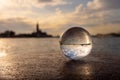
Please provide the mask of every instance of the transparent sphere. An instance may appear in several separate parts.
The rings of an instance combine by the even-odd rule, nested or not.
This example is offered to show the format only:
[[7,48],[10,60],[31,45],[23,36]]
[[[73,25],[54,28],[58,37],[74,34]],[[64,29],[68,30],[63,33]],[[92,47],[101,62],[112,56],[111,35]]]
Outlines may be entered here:
[[92,40],[90,35],[89,32],[84,29],[80,27],[75,27],[71,28],[64,32],[60,39],[60,46],[62,51],[65,55],[66,56],[71,59],[78,60],[88,55],[90,52],[92,48]]

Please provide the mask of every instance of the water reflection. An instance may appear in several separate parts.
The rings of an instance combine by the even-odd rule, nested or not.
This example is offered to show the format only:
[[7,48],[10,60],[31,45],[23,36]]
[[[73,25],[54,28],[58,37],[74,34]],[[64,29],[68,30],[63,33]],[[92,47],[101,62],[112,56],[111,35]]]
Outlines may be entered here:
[[7,56],[6,50],[7,50],[6,44],[7,45],[5,41],[4,40],[0,40],[0,58],[3,57]]
[[[49,80],[74,80],[99,80],[120,80],[120,75],[119,77],[120,72],[120,68],[119,61],[120,61],[119,54],[113,53],[115,55],[111,57],[109,53],[97,53],[92,55],[94,57],[88,57],[83,61],[70,61],[66,62],[66,60],[59,52],[59,47],[57,43],[58,40],[56,39],[32,39],[0,39],[0,55],[1,53],[2,57],[0,57],[0,80]],[[101,49],[104,47],[100,47],[104,44],[98,44],[94,50],[98,51],[101,50],[109,49],[110,48],[105,47],[105,49]],[[100,41],[96,40],[96,44],[98,42],[102,43]],[[119,45],[117,48],[115,45],[115,49],[114,50],[118,49]],[[47,46],[45,45],[52,45],[51,47]],[[47,43],[51,40],[52,43]],[[111,40],[112,39],[107,39],[107,41]],[[119,41],[119,39],[115,40],[115,41]],[[110,43],[113,45],[114,43]],[[109,45],[107,44],[106,44],[107,46]],[[108,51],[110,52],[112,50]],[[119,51],[116,52],[119,53]],[[114,44],[119,44],[117,43]],[[105,55],[108,54],[107,56]],[[4,53],[4,57],[3,55]]]
[[0,49],[0,58],[3,57],[7,56],[6,52],[5,51],[1,51]]
[[9,80],[12,76],[10,75],[14,72],[13,71],[11,68],[13,67],[11,61],[10,60],[10,56],[8,56],[7,51],[9,46],[8,45],[8,41],[4,40],[6,39],[1,39],[0,42],[0,79],[8,79],[9,77]]
[[79,79],[86,80],[91,80],[92,79],[93,69],[90,63],[83,61],[75,61],[71,60],[71,61],[65,63],[65,64],[62,71],[63,79],[68,80],[81,80]]

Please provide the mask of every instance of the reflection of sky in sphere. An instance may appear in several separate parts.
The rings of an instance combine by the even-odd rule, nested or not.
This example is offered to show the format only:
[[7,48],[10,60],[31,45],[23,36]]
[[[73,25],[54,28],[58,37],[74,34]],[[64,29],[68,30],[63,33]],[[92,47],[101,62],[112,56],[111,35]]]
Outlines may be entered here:
[[68,45],[72,44],[70,45],[77,44],[88,44],[92,42],[90,36],[90,35],[87,31],[82,28],[78,27],[74,27],[70,29],[65,32],[61,38],[61,44],[68,44],[66,45],[70,44]]
[[61,48],[64,54],[68,57],[72,59],[79,59],[88,55],[90,52],[92,48],[92,41],[90,35],[87,31],[82,28],[78,27],[74,27],[69,29],[62,35],[60,43],[61,44]]

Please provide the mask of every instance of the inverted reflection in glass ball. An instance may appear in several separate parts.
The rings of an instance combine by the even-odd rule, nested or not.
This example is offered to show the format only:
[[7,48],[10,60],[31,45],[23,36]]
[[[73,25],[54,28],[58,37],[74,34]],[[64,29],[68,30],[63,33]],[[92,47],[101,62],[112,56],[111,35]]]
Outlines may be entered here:
[[92,48],[92,40],[90,35],[89,32],[84,29],[80,27],[75,27],[71,28],[64,32],[60,39],[60,46],[62,51],[65,55],[66,56],[71,59],[78,60],[82,58],[83,57],[87,56],[90,52]]

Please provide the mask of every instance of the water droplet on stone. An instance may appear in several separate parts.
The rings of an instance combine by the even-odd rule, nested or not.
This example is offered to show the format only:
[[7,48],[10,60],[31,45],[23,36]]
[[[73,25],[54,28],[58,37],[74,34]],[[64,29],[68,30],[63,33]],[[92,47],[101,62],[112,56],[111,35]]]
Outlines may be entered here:
[[84,29],[80,27],[75,27],[71,28],[64,32],[60,39],[60,46],[62,51],[65,55],[66,56],[71,59],[78,60],[88,55],[90,52],[92,48],[92,40],[90,35],[89,32]]

